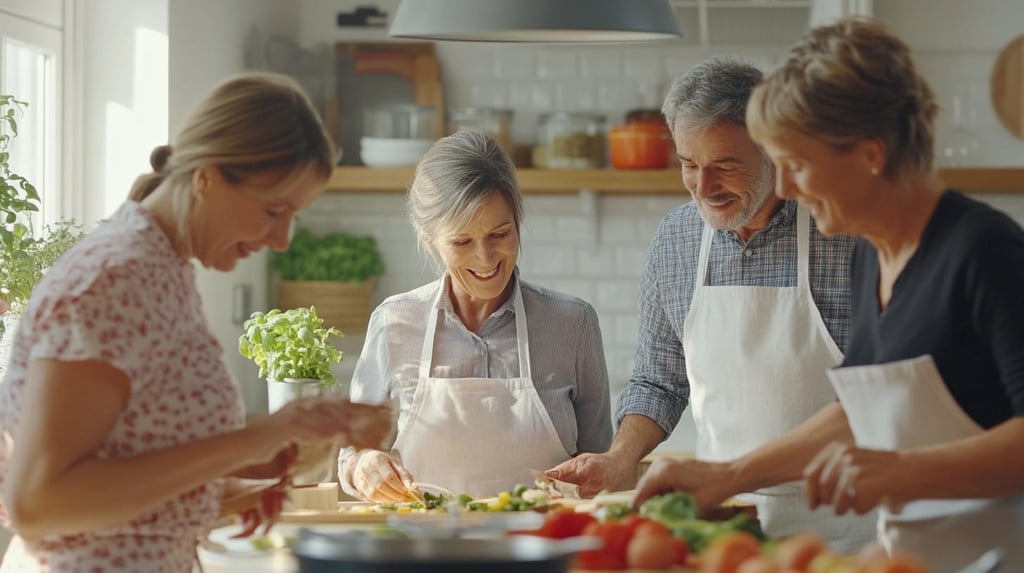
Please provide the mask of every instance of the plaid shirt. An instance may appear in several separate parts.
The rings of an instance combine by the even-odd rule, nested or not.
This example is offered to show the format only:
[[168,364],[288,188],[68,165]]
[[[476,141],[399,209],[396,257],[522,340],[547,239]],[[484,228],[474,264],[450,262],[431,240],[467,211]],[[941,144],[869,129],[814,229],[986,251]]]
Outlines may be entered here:
[[[639,331],[632,377],[618,400],[616,425],[627,415],[640,414],[656,421],[668,435],[672,432],[689,402],[689,390],[683,346],[683,326],[691,302],[704,222],[694,201],[671,210],[662,221],[649,247],[640,284]],[[716,231],[709,255],[707,286],[736,285],[772,287],[794,287],[798,281],[796,201],[787,201],[765,227],[744,244],[732,231]],[[849,263],[855,240],[848,236],[824,237],[817,229],[812,218],[809,248],[809,277],[811,293],[827,328],[840,350],[845,351],[848,336],[851,304]],[[743,349],[737,345],[736,358],[742,359]]]

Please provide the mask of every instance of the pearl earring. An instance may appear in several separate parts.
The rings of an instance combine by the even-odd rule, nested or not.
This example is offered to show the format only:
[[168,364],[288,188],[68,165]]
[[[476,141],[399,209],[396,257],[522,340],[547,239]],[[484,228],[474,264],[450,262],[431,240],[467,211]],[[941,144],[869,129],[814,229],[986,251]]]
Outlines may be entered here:
[[877,176],[879,173],[879,169],[876,167],[872,167],[874,168],[871,168],[870,172],[873,176]]

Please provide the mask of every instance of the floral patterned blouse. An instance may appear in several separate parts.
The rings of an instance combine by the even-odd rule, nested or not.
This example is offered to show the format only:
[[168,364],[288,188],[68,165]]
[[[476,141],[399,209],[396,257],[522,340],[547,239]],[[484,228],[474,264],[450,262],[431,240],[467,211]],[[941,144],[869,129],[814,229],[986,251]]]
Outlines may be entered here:
[[[42,359],[69,361],[102,360],[125,372],[132,384],[129,402],[96,454],[102,458],[130,457],[237,429],[244,423],[241,393],[222,360],[222,350],[206,324],[192,266],[183,262],[153,218],[137,203],[127,202],[108,220],[60,259],[37,286],[18,326],[6,375],[0,388],[0,487],[7,473],[11,450],[17,443],[19,418],[24,414],[22,406],[29,360]],[[0,567],[0,573],[19,571],[88,572],[111,571],[168,572],[183,573],[191,570],[197,537],[217,519],[221,479],[178,496],[128,521],[109,528],[72,535],[54,535],[29,543],[16,536]],[[89,384],[89,380],[67,379],[64,384]],[[11,524],[0,504],[0,523]]]

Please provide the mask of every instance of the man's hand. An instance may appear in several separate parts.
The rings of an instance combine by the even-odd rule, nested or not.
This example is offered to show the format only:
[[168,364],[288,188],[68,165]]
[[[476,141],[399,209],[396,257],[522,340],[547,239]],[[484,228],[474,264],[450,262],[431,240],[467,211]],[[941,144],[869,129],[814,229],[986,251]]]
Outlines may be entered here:
[[707,510],[717,506],[732,495],[741,492],[736,489],[733,471],[729,463],[715,463],[690,459],[682,460],[658,459],[638,483],[635,503],[637,507],[652,496],[675,491],[684,491],[693,495],[701,511]]
[[591,453],[584,453],[544,472],[549,477],[571,483],[577,484],[580,488],[580,495],[585,498],[589,498],[604,490],[615,490],[623,488],[629,483],[634,466],[618,457],[608,453],[597,454]]

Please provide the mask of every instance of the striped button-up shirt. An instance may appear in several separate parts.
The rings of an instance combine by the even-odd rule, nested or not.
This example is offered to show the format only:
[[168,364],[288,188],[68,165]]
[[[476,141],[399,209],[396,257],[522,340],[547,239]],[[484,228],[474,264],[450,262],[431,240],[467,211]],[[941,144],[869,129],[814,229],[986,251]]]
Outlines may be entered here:
[[[689,385],[683,348],[683,327],[692,297],[704,222],[695,203],[691,202],[671,210],[662,221],[651,243],[645,260],[640,287],[639,331],[632,377],[618,400],[616,424],[626,415],[639,414],[651,418],[669,435],[689,403]],[[716,231],[709,255],[706,284],[710,286],[734,285],[772,287],[794,287],[798,282],[796,203],[788,200],[765,226],[744,244],[733,231]],[[817,229],[812,220],[809,247],[809,280],[812,297],[829,332],[840,349],[845,352],[848,335],[851,303],[849,264],[855,239],[845,236],[824,237]],[[743,347],[736,346],[736,360],[743,360]]]

